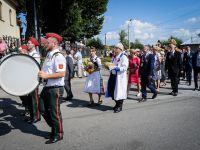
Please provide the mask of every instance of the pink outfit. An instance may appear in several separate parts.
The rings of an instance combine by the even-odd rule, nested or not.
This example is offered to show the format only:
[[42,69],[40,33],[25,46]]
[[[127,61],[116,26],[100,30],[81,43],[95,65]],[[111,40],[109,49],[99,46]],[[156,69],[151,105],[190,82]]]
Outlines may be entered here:
[[140,58],[135,56],[133,57],[135,58],[129,57],[129,69],[134,69],[135,67],[135,71],[134,72],[130,72],[129,70],[129,74],[128,83],[135,84],[139,84],[140,83],[140,79],[138,71],[139,71],[140,63]]
[[8,47],[6,43],[5,42],[1,42],[3,43],[0,43],[0,54],[1,54],[5,53],[5,51]]

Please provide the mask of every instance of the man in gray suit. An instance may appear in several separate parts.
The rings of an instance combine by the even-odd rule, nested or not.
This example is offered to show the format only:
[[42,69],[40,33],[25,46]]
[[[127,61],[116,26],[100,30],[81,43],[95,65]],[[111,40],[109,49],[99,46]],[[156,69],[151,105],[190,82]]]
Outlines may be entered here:
[[62,98],[67,101],[72,100],[73,96],[73,94],[71,90],[71,80],[73,77],[74,71],[73,60],[71,55],[70,50],[66,50],[66,68],[65,79],[65,83],[64,87],[67,93],[67,97],[66,98]]

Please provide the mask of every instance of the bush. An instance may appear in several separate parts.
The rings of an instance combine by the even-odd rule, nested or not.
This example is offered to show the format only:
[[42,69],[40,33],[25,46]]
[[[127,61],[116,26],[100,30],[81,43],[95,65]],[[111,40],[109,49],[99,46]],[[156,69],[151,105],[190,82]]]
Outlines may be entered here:
[[101,61],[104,66],[105,62],[111,62],[111,57],[105,57],[101,58]]

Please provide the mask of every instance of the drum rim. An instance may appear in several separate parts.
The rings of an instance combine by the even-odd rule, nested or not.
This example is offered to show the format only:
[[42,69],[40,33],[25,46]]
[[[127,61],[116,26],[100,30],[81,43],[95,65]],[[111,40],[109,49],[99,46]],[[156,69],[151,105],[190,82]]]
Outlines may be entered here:
[[[0,62],[0,67],[2,63],[9,58],[15,55],[20,55],[31,58],[37,65],[39,69],[40,70],[41,70],[41,66],[40,65],[33,57],[26,54],[12,54],[10,55],[4,59],[2,59],[4,60]],[[23,95],[27,95],[34,91],[36,89],[37,89],[40,84],[40,78],[38,78],[39,80],[38,79],[38,84],[35,88],[35,89],[28,93],[27,93]],[[8,94],[14,96],[24,96],[22,95],[15,95],[10,93],[6,91],[0,86],[3,91]]]
[[[10,55],[4,59],[0,62],[0,67],[2,63],[9,58],[15,56],[16,55],[20,55],[31,58],[31,59],[35,61],[41,71],[41,66],[40,65],[33,57],[28,55],[29,54],[12,54]],[[5,57],[5,56],[4,55],[4,57]]]

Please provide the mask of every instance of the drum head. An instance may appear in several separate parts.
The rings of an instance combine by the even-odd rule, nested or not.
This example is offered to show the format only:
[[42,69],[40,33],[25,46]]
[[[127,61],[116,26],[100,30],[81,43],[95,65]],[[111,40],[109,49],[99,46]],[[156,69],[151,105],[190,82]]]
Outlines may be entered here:
[[38,72],[40,71],[40,67],[37,61],[33,58],[27,55],[21,54],[16,54],[9,56],[4,59],[3,60],[0,65],[0,85],[3,90],[9,94],[17,96],[20,96],[28,94],[34,90],[39,84]]

